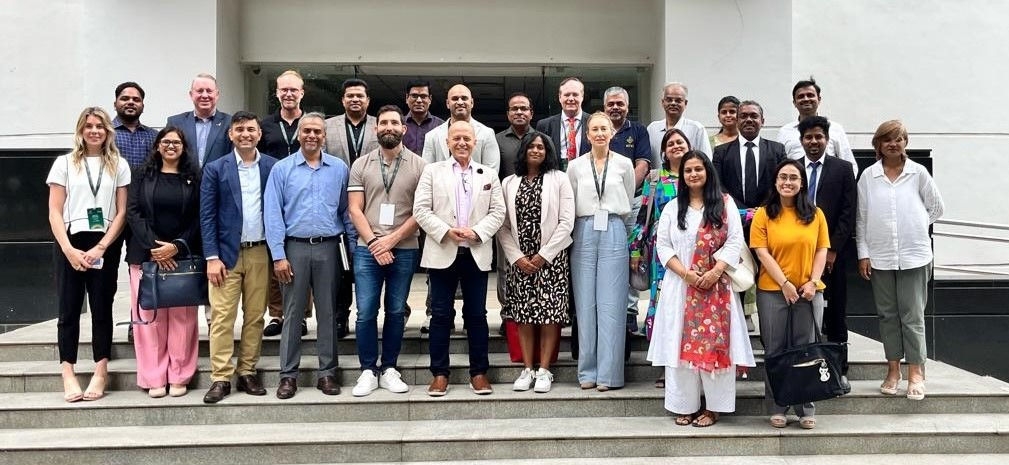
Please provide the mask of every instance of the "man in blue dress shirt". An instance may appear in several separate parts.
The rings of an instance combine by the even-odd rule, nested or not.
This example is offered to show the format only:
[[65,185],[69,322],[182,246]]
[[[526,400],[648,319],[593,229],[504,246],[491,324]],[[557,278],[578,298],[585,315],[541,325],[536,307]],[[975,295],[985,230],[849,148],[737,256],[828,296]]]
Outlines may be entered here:
[[[282,288],[285,318],[299,318],[303,313],[310,288],[314,296],[318,326],[317,345],[319,364],[317,388],[327,395],[340,394],[340,386],[336,377],[337,355],[336,322],[334,316],[334,302],[341,278],[351,268],[345,244],[357,243],[357,235],[347,209],[348,166],[342,160],[323,152],[326,135],[324,114],[312,112],[302,116],[297,129],[301,149],[275,165],[269,177],[264,204],[267,242],[274,262],[274,273]],[[280,354],[280,383],[276,394],[278,398],[287,399],[296,395],[301,351],[301,334],[299,325],[284,325],[281,335]]]

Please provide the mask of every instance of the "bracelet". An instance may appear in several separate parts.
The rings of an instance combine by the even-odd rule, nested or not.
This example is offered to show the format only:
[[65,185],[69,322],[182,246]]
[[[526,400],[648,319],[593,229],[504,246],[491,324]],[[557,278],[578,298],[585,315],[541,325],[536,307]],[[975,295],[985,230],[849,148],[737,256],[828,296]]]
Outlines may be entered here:
[[780,285],[779,283],[779,287],[784,288],[785,285],[787,284],[791,284],[790,281],[789,282],[786,278]]
[[374,236],[371,240],[369,240],[366,244],[370,246],[372,244],[380,238],[378,236]]

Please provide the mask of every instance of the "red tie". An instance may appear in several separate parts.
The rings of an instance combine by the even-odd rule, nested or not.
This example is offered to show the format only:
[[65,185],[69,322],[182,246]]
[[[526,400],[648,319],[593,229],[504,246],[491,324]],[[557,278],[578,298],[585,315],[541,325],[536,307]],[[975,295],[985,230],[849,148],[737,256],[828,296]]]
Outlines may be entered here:
[[572,160],[577,157],[576,133],[575,118],[569,116],[568,121],[569,124],[566,135],[567,141],[567,151],[566,155],[568,160]]

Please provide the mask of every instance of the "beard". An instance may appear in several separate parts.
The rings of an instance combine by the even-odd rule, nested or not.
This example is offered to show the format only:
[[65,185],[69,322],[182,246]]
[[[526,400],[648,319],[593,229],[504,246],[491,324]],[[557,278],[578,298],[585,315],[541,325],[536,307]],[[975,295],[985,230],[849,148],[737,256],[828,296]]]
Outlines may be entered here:
[[121,122],[131,124],[136,122],[139,120],[140,114],[139,112],[134,114],[129,114],[117,112],[116,116],[120,119]]
[[392,132],[387,132],[380,135],[378,139],[380,146],[388,150],[399,146],[402,141],[402,135]]

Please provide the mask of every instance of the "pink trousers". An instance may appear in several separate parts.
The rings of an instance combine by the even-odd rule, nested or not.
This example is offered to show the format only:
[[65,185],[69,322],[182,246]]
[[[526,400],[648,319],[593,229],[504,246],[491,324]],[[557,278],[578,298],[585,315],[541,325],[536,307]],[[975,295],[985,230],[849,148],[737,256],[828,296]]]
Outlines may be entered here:
[[[134,325],[134,341],[137,363],[137,385],[143,389],[160,388],[170,384],[187,385],[197,370],[199,336],[197,319],[198,307],[175,307],[158,309],[156,320],[148,325]],[[130,265],[131,315],[136,320],[138,309],[143,320],[148,321],[154,318],[154,312],[138,308],[138,292],[141,275],[140,265]]]

